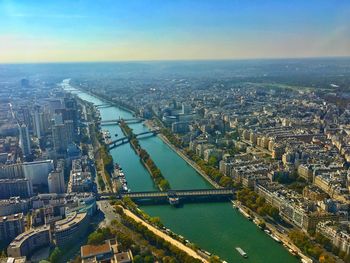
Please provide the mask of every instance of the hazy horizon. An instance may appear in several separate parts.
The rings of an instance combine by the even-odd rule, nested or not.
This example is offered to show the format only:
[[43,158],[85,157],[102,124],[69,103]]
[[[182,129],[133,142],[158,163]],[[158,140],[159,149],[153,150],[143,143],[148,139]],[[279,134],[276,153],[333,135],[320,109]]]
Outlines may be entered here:
[[92,61],[57,61],[21,62],[22,61],[16,62],[0,62],[0,65],[19,65],[42,64],[100,64],[107,63],[105,64],[122,63],[165,63],[170,62],[168,63],[175,62],[173,63],[180,62],[199,62],[197,63],[204,62],[247,62],[252,61],[258,62],[279,61],[283,61],[314,60],[335,60],[339,59],[341,60],[346,59],[350,59],[350,54],[345,56],[325,56],[303,57],[281,57],[273,58],[269,57],[253,58],[244,58],[210,59],[158,59],[140,60],[136,59],[132,60],[114,60],[98,61],[100,60]]

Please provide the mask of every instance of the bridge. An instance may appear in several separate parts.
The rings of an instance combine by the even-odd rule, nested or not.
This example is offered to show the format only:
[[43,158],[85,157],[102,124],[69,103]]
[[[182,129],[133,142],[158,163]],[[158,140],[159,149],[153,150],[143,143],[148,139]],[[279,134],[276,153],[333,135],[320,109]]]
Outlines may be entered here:
[[139,123],[145,120],[142,118],[131,118],[129,119],[120,119],[110,120],[106,120],[100,121],[100,124],[105,126],[108,125],[119,125],[121,121],[123,121],[128,124]]
[[[125,136],[125,137],[117,139],[118,140],[111,141],[108,145],[110,150],[114,148],[116,148],[126,143],[130,142],[130,137]],[[158,134],[161,131],[157,130],[152,130],[154,131],[150,131],[142,132],[134,135],[137,137],[135,138],[140,137],[146,135],[154,136]]]
[[222,188],[224,189],[209,189],[187,190],[170,190],[166,192],[155,192],[157,191],[149,192],[133,192],[116,194],[114,193],[105,193],[99,195],[99,199],[105,199],[113,196],[120,199],[124,197],[129,197],[134,201],[140,203],[162,203],[167,202],[173,205],[176,205],[183,202],[189,202],[212,201],[226,201],[234,198],[235,194],[234,189]]
[[112,105],[105,103],[103,104],[99,104],[94,106],[99,109],[103,108],[107,108],[112,107]]

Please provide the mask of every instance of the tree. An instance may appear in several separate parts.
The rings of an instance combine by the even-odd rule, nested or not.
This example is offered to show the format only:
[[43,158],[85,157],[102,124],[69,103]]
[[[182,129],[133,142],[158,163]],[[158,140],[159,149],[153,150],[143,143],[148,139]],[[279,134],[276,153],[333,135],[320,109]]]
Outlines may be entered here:
[[155,262],[155,261],[152,255],[148,255],[144,257],[144,262],[147,263],[151,263]]
[[279,210],[277,208],[273,207],[272,206],[269,210],[269,215],[275,220],[279,220],[280,218],[279,214]]
[[158,217],[151,217],[150,220],[151,223],[158,226],[162,227],[163,225],[161,222],[160,218]]
[[0,257],[1,258],[6,258],[7,256],[5,252],[5,250],[3,250],[2,252],[1,250]]
[[220,185],[224,187],[231,187],[232,185],[232,179],[230,177],[226,176],[222,176],[219,182]]
[[168,190],[169,188],[170,190],[170,185],[168,181],[165,179],[161,179],[159,183],[159,187],[164,191]]
[[133,262],[134,263],[143,263],[143,259],[140,255],[136,255],[135,257],[134,255]]
[[62,252],[59,247],[56,247],[51,254],[50,253],[49,259],[51,263],[55,263],[59,262],[60,259],[63,254],[62,253]]
[[211,166],[216,166],[218,164],[218,160],[217,157],[213,156],[211,156],[208,161],[208,164]]
[[88,244],[94,245],[98,245],[103,243],[104,241],[113,237],[113,234],[111,233],[111,229],[107,227],[108,228],[103,228],[99,229],[96,231],[92,233],[88,236]]

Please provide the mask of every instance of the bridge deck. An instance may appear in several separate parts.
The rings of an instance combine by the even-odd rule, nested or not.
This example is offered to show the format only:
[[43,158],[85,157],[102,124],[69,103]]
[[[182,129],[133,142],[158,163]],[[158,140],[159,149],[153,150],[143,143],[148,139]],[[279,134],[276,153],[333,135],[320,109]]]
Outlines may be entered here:
[[101,124],[114,123],[120,123],[122,121],[128,122],[133,121],[138,121],[140,122],[145,120],[141,118],[131,118],[129,119],[117,119],[107,120],[103,120],[100,122]]
[[[122,197],[128,197],[132,199],[152,199],[167,198],[174,195],[180,198],[193,197],[212,197],[219,196],[217,197],[224,196],[233,196],[234,194],[234,190],[232,189],[199,189],[197,190],[171,190],[167,192],[139,192],[123,193],[119,196]],[[112,196],[116,194],[107,193],[109,194],[103,194],[99,196],[101,197]]]
[[[125,137],[127,136],[111,141],[108,145],[114,145],[119,142],[127,141],[127,142],[129,141],[129,137]],[[158,131],[146,131],[148,132],[144,132],[137,134],[135,134],[136,137],[143,136],[141,135],[146,135],[150,134],[154,135],[160,132]]]

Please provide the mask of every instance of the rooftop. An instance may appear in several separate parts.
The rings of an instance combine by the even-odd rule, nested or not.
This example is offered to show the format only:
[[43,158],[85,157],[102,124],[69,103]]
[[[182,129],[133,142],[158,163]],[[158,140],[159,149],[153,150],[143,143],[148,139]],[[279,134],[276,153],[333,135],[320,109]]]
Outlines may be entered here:
[[82,258],[86,258],[93,257],[100,254],[112,253],[112,249],[109,243],[107,242],[101,245],[86,245],[81,247],[81,256]]
[[78,213],[74,212],[74,213],[68,215],[67,218],[64,219],[56,222],[55,225],[55,231],[63,231],[69,228],[70,228],[76,224],[80,223],[87,215],[87,213]]
[[32,236],[37,234],[41,232],[49,231],[50,229],[50,227],[46,225],[40,227],[39,228],[31,229],[19,235],[10,243],[9,247],[20,247],[23,242]]

